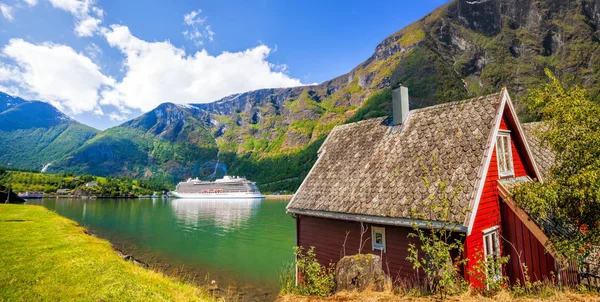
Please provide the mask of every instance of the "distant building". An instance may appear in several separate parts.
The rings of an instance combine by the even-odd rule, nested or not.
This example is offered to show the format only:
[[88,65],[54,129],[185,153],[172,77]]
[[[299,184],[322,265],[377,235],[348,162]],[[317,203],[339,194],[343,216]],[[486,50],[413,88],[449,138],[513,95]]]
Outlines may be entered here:
[[487,277],[497,278],[501,274],[507,276],[511,284],[525,284],[520,263],[527,265],[529,281],[557,279],[562,281],[577,282],[577,270],[572,266],[560,266],[552,252],[545,249],[547,235],[542,231],[548,222],[535,219],[516,206],[510,197],[510,189],[517,183],[538,179],[543,181],[553,157],[536,146],[530,149],[529,138],[518,120],[507,89],[492,95],[408,111],[408,89],[402,87],[393,91],[393,117],[381,117],[335,127],[318,151],[318,159],[287,207],[287,212],[294,214],[297,226],[296,238],[298,247],[314,247],[319,262],[324,265],[337,262],[343,254],[349,255],[357,253],[361,239],[366,241],[362,252],[382,255],[383,268],[392,278],[413,279],[419,277],[407,259],[409,244],[421,245],[418,238],[408,236],[415,224],[425,227],[428,220],[435,227],[448,226],[433,213],[424,220],[415,219],[412,213],[426,210],[430,194],[443,195],[436,191],[428,190],[423,179],[426,175],[422,167],[436,165],[433,159],[438,157],[439,180],[447,183],[450,189],[463,188],[456,194],[456,202],[450,206],[451,220],[461,222],[453,228],[454,232],[463,233],[464,257],[470,259],[462,270],[463,277],[474,286],[482,286],[469,272],[482,256],[510,255],[509,263],[500,272],[488,273]]
[[97,183],[92,181],[93,182],[88,182],[84,185],[87,187],[96,187],[97,185]]
[[67,189],[58,189],[57,192],[58,195],[66,195],[71,193],[71,190]]

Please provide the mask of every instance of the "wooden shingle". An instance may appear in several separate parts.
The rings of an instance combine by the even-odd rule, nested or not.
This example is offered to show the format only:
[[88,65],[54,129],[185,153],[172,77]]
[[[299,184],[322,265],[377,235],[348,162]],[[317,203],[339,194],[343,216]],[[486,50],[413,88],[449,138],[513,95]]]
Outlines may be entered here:
[[[375,216],[393,218],[411,218],[411,209],[422,209],[427,196],[423,167],[438,167],[440,180],[448,183],[451,188],[462,188],[451,211],[456,216],[450,217],[452,221],[464,221],[469,214],[467,210],[475,197],[490,138],[503,96],[502,92],[495,94],[411,111],[407,120],[403,125],[393,125],[391,117],[376,118],[335,127],[321,148],[319,158],[288,206],[288,211],[301,210]],[[440,220],[431,216],[431,220]]]
[[533,157],[540,172],[545,180],[548,178],[550,170],[555,163],[556,159],[556,155],[547,143],[543,142],[539,137],[539,132],[543,130],[544,124],[541,122],[533,122],[529,123],[520,124],[524,132]]

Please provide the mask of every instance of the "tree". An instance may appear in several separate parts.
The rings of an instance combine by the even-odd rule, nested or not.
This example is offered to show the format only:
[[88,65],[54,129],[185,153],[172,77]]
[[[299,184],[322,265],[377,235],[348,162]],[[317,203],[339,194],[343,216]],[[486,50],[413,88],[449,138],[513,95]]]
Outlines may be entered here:
[[600,105],[589,100],[587,91],[577,86],[567,87],[556,78],[551,72],[546,70],[550,82],[537,89],[531,91],[528,100],[528,108],[543,118],[544,123],[536,133],[556,154],[556,162],[545,182],[531,182],[517,187],[512,194],[517,204],[533,216],[552,220],[562,232],[550,232],[551,248],[570,261],[577,260],[581,262],[589,259],[600,241]]

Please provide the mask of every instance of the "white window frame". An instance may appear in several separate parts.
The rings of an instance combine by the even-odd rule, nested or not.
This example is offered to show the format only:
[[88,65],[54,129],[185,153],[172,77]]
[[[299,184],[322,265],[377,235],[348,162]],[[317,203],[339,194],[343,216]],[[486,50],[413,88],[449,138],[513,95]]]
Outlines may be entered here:
[[[386,252],[386,242],[385,227],[378,227],[372,226],[371,229],[371,234],[372,250],[375,251],[381,251]],[[378,233],[382,235],[382,242],[380,243],[376,243],[376,234],[379,234]]]
[[[494,227],[487,229],[483,231],[483,251],[484,259],[487,263],[489,256],[498,258],[501,257],[500,236],[499,232],[500,226],[494,226]],[[499,280],[502,276],[502,271],[501,269],[497,272],[494,275],[490,276],[490,272],[488,272],[486,267],[486,274],[487,278],[492,278],[495,280]],[[496,248],[490,252],[493,254],[488,254],[488,247],[491,242],[493,249],[494,243],[494,239]]]
[[[496,143],[496,155],[497,159],[498,171],[500,177],[514,176],[514,162],[512,152],[512,143],[510,133],[510,131],[499,131],[497,136]],[[504,158],[504,162],[507,168],[501,166],[501,157]],[[504,143],[507,142],[508,146]],[[505,137],[507,140],[505,142]],[[508,158],[505,156],[508,155]],[[505,149],[508,148],[508,150]]]

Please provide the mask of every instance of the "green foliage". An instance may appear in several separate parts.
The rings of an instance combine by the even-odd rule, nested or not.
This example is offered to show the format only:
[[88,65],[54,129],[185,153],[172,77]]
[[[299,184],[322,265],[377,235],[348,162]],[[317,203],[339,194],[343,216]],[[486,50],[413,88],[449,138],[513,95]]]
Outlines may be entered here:
[[277,192],[294,192],[299,186],[306,175],[317,159],[316,152],[325,139],[325,136],[312,143],[307,147],[291,153],[285,154],[278,154],[259,158],[258,154],[250,153],[241,155],[237,155],[232,153],[224,153],[220,155],[221,160],[227,164],[229,168],[228,173],[232,175],[239,175],[244,176],[256,182],[262,193]]
[[62,124],[46,128],[33,128],[19,129],[8,131],[0,131],[0,140],[3,146],[0,150],[0,162],[7,164],[12,163],[15,167],[31,169],[39,171],[45,165],[61,158],[66,154],[75,150],[81,146],[88,140],[94,137],[99,132],[91,127],[80,124]]
[[598,262],[598,254],[594,260],[587,258],[592,256],[593,248],[600,240],[600,105],[589,100],[587,91],[576,86],[566,88],[550,71],[546,72],[551,81],[540,88],[532,90],[528,98],[530,110],[541,116],[545,125],[539,129],[537,134],[556,154],[556,163],[544,183],[534,182],[527,183],[516,188],[513,193],[513,197],[518,204],[534,217],[546,218],[555,222],[560,232],[552,232],[550,239],[554,250],[568,261],[587,261]]
[[207,176],[212,173],[213,165],[205,165],[205,163],[216,160],[218,150],[215,141],[206,130],[192,130],[185,128],[179,133],[187,139],[168,139],[156,136],[150,132],[145,132],[140,129],[127,126],[119,126],[106,130],[100,134],[70,155],[50,166],[49,171],[54,172],[60,172],[67,171],[79,174],[87,173],[102,176],[121,176],[139,178],[162,177],[168,177],[170,182],[193,176]]
[[[467,213],[466,208],[461,215],[454,215],[450,210],[457,207],[458,203],[457,196],[463,188],[449,188],[448,183],[440,180],[439,175],[439,170],[435,165],[438,159],[434,159],[434,166],[422,166],[424,176],[422,180],[428,193],[423,207],[412,210],[411,218],[427,222],[424,228],[414,223],[413,232],[408,236],[419,238],[420,245],[409,244],[407,260],[411,262],[418,275],[421,270],[425,273],[426,290],[432,293],[438,293],[442,295],[459,293],[465,289],[465,285],[459,274],[459,267],[465,264],[468,259],[461,259],[464,247],[462,240],[464,235],[453,231],[462,224],[461,218]],[[441,225],[434,225],[432,221],[439,221]]]
[[280,295],[293,294],[296,292],[296,270],[295,261],[291,261],[284,265],[284,266],[278,273],[280,291],[279,293]]
[[475,263],[469,273],[472,277],[480,283],[483,286],[475,289],[481,294],[488,296],[492,296],[496,294],[508,284],[508,277],[503,275],[503,267],[510,261],[508,256],[499,257],[489,255],[491,256],[483,257],[483,251],[474,257],[476,257]]
[[321,113],[325,111],[323,107],[314,99],[310,96],[306,90],[295,100],[291,100],[286,103],[285,107],[293,114],[297,113],[303,110],[308,110],[316,112]]
[[317,123],[317,121],[312,119],[305,119],[303,120],[299,120],[295,121],[290,124],[290,129],[292,129],[304,134],[311,134]]
[[416,22],[403,29],[403,32],[405,32],[399,40],[401,47],[408,47],[412,45],[422,41],[425,39],[426,33],[423,28],[422,24],[420,22]]
[[[553,281],[556,279],[555,276],[551,276],[550,280],[545,282],[537,281],[533,282],[532,283],[528,273],[523,273],[524,281],[522,285],[520,279],[517,279],[516,283],[510,287],[510,291],[513,297],[531,297],[542,298],[551,297],[554,293],[556,291],[557,287]],[[521,263],[521,272],[527,272],[529,268],[523,263]],[[585,290],[583,291],[580,290],[580,292],[585,292]]]
[[388,88],[389,89],[384,89],[368,98],[363,105],[356,112],[352,117],[347,120],[347,123],[355,122],[366,119],[378,117],[392,115],[392,90]]
[[[77,176],[72,173],[54,174],[15,171],[9,172],[5,170],[0,170],[0,186],[8,186],[11,173],[12,175],[12,190],[16,192],[29,191],[42,191],[47,194],[57,194],[57,189],[68,189],[73,194],[80,194],[109,197],[121,196],[119,197],[131,196],[150,195],[154,192],[170,191],[175,186],[165,178],[155,177],[145,180],[134,180],[126,177],[114,178],[104,178],[86,174]],[[97,185],[93,187],[86,187],[85,184],[89,182],[95,182]]]
[[305,253],[302,247],[295,247],[296,264],[299,272],[298,285],[294,287],[290,279],[290,271],[293,267],[288,265],[288,273],[284,278],[284,282],[281,291],[282,294],[291,293],[308,296],[317,296],[324,297],[333,294],[335,283],[333,263],[328,267],[324,267],[317,261],[314,247],[310,247]]

